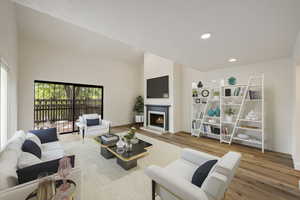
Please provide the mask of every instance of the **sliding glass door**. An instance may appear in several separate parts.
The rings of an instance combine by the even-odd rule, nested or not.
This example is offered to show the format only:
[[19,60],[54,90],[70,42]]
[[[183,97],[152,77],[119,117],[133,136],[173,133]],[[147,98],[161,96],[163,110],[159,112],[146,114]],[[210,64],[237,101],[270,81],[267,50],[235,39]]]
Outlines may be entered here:
[[[74,99],[74,115],[75,119],[78,119],[80,115],[85,114],[96,113],[100,115],[103,115],[103,88],[100,88],[96,86],[75,85],[74,86],[74,92],[75,90]],[[75,127],[76,132],[77,131],[77,127]]]
[[72,132],[77,131],[77,128],[74,123],[78,120],[80,115],[84,114],[97,113],[103,116],[103,86],[88,85],[67,83],[54,82],[42,81],[34,81],[35,86],[34,89],[35,94],[34,105],[34,128],[38,129],[50,127],[56,127],[59,133],[68,133]]

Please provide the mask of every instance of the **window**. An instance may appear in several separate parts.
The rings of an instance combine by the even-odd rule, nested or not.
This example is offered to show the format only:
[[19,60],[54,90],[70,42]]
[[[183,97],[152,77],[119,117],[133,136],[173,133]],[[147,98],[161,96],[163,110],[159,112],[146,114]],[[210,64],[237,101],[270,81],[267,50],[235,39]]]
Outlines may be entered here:
[[7,83],[8,77],[7,79],[8,73],[8,66],[1,58],[0,60],[0,137],[0,147],[3,148],[7,141],[7,120],[8,110],[7,91]]
[[77,131],[77,128],[74,123],[78,120],[80,115],[84,114],[97,113],[103,117],[103,87],[101,86],[78,84],[43,81],[35,81],[34,84],[34,128],[37,129],[51,127],[56,127],[59,133],[68,133],[72,132]]

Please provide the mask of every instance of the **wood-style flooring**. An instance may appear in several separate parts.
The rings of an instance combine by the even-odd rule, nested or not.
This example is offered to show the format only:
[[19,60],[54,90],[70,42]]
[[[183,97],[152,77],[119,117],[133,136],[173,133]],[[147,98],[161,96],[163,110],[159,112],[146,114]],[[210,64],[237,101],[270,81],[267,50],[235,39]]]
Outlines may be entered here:
[[[242,160],[239,168],[228,190],[224,199],[227,200],[300,200],[300,191],[298,188],[298,183],[300,180],[300,171],[297,171],[292,168],[292,160],[290,155],[276,152],[267,151],[263,153],[258,149],[236,144],[229,145],[227,144],[220,144],[217,140],[206,138],[198,138],[190,136],[188,133],[181,132],[174,134],[169,134],[159,135],[149,132],[140,129],[138,132],[147,136],[182,147],[186,147],[212,154],[212,155],[221,156],[230,151],[240,152],[242,155]],[[117,127],[112,129],[113,132],[119,132],[128,129],[127,127]]]

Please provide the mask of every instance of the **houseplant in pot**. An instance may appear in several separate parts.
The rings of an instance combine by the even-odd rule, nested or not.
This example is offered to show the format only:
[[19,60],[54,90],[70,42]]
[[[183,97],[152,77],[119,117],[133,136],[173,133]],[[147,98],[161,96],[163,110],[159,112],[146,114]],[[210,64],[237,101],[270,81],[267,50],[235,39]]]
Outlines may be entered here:
[[126,145],[127,152],[128,151],[132,151],[132,144],[136,144],[138,141],[139,140],[135,137],[136,129],[137,128],[131,127],[127,134],[123,137],[125,141]]
[[138,96],[136,99],[135,104],[133,110],[135,114],[135,122],[137,123],[141,123],[145,120],[143,119],[144,117],[144,100],[142,96]]
[[225,121],[230,122],[234,121],[233,120],[233,117],[235,113],[235,110],[233,108],[229,107],[230,108],[225,109],[224,114],[225,112]]
[[213,94],[213,100],[217,101],[218,99],[219,101],[220,96],[220,92],[218,91],[214,91]]

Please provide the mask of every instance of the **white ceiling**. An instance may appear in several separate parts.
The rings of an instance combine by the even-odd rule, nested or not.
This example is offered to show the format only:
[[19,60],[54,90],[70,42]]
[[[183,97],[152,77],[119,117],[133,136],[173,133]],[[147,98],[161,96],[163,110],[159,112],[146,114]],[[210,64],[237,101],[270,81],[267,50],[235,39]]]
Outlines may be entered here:
[[[94,31],[138,48],[202,70],[208,70],[235,65],[241,65],[290,56],[300,27],[300,0],[294,0],[187,0],[128,0],[124,1],[116,0],[42,0],[14,0],[17,2],[90,30]],[[200,40],[200,35],[206,32],[212,32],[212,38],[206,41]],[[233,64],[226,61],[231,57],[237,58],[238,62]]]
[[97,33],[89,31],[78,26],[71,24],[50,16],[20,5],[16,5],[17,13],[18,35],[19,37],[20,45],[31,43],[34,43],[40,47],[54,48],[58,51],[67,51],[73,53],[79,53],[80,55],[84,54],[86,59],[87,56],[94,57],[100,57],[103,59],[107,59],[117,61],[121,61],[135,66],[143,64],[143,52],[137,49],[118,41],[107,38],[107,37]]

